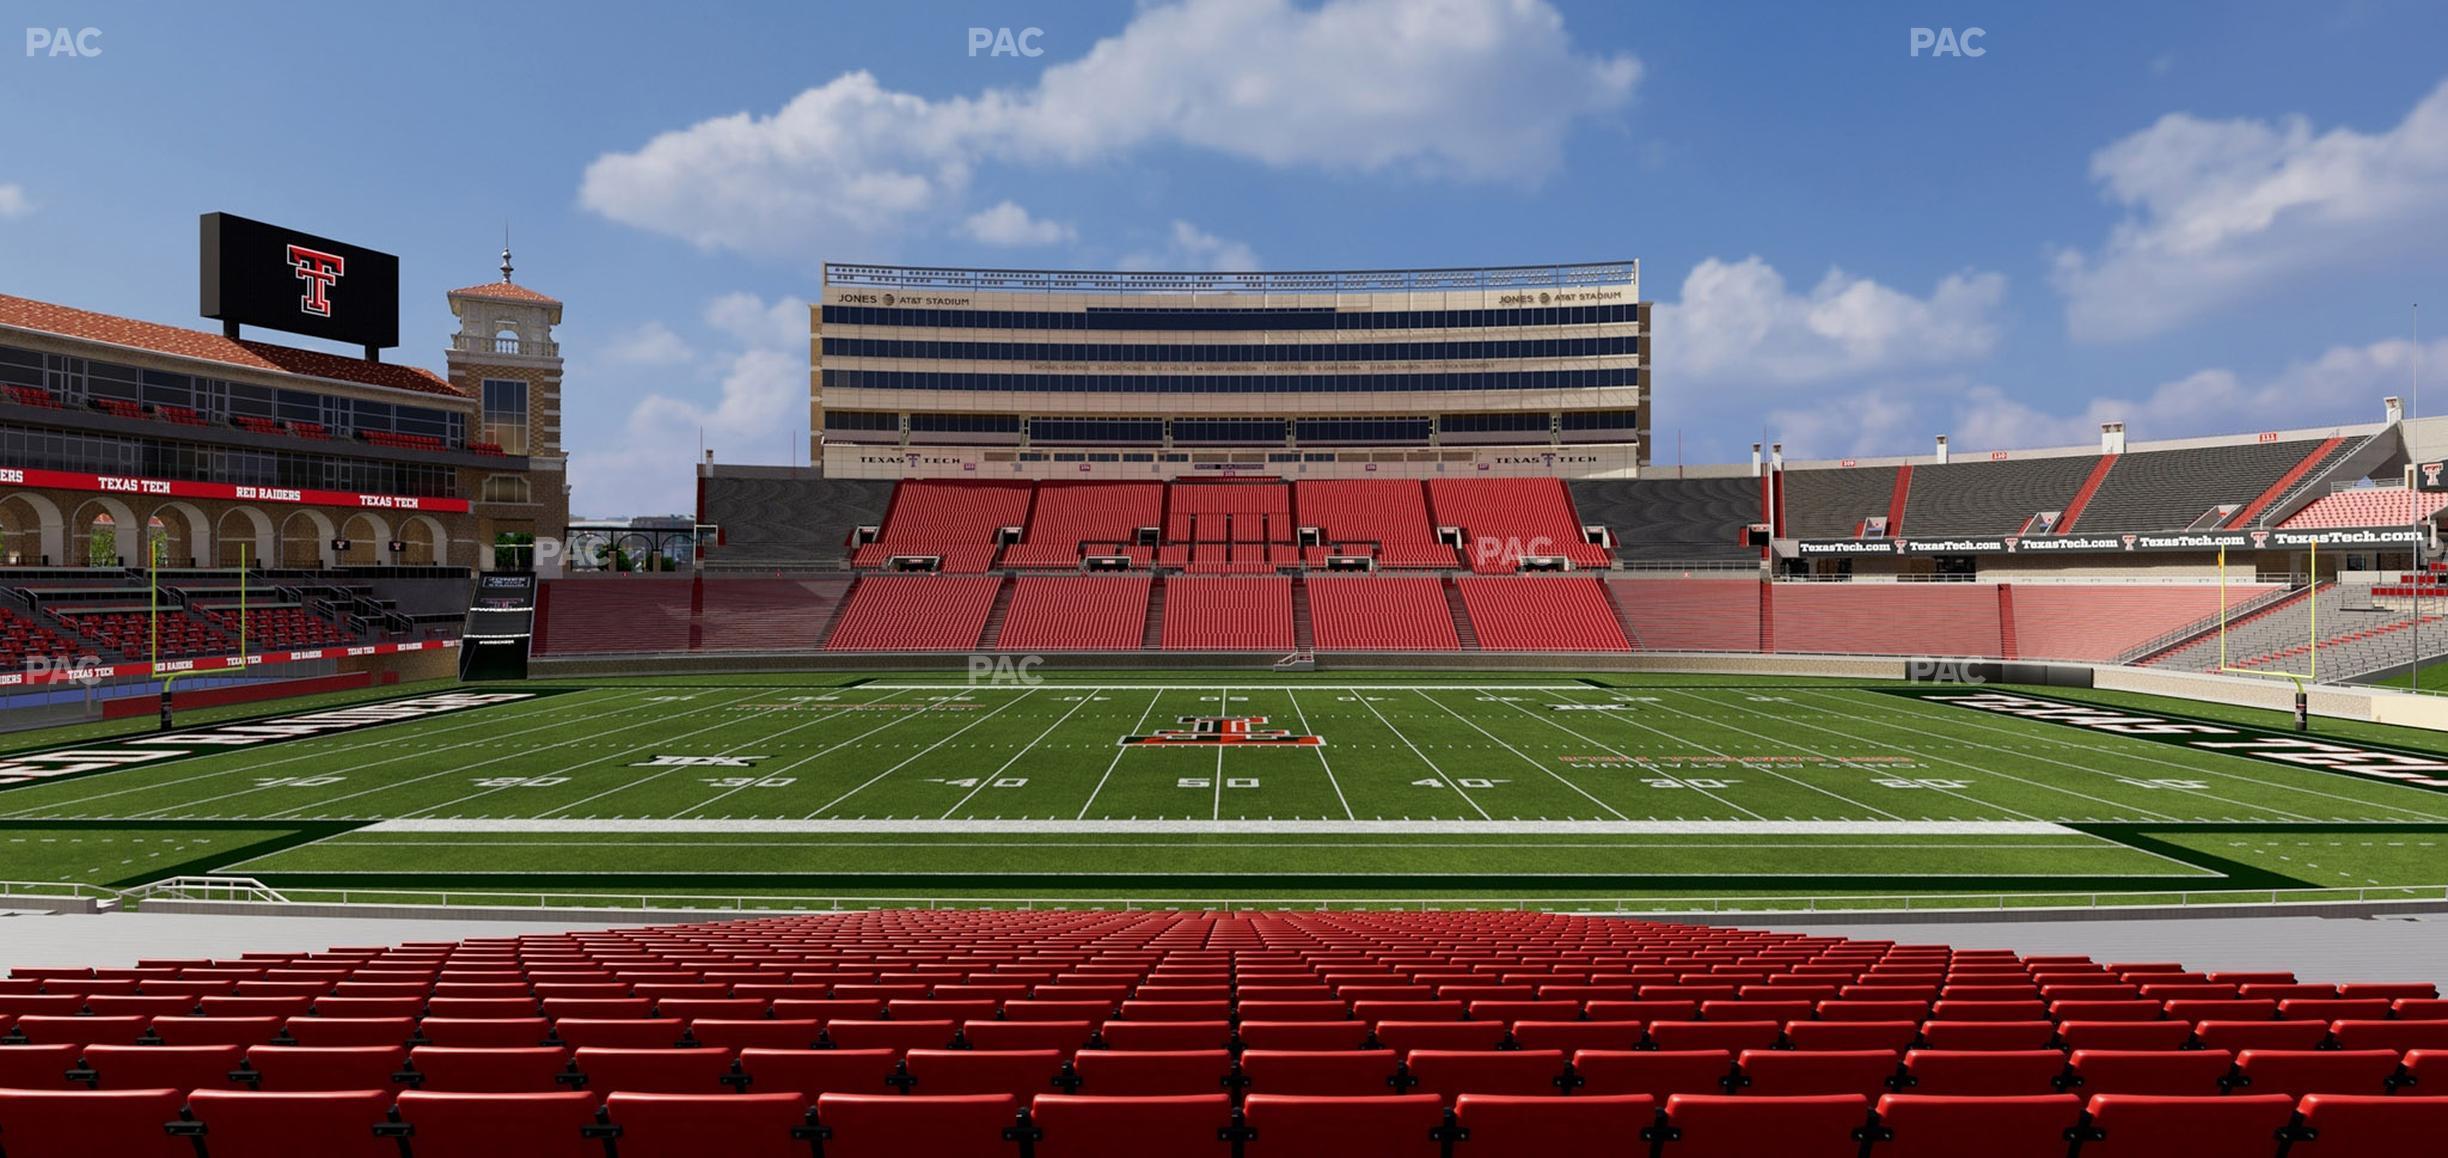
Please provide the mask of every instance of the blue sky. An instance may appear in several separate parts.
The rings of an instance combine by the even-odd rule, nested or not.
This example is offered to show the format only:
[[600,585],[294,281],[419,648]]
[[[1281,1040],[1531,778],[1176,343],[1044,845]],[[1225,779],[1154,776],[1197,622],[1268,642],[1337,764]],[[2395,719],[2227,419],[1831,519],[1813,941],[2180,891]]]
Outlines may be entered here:
[[[1184,0],[1166,3],[654,4],[21,3],[18,24],[100,29],[100,57],[24,56],[11,28],[0,72],[0,292],[195,326],[194,214],[227,209],[401,254],[404,360],[438,367],[450,322],[441,292],[490,277],[507,219],[522,282],[565,299],[566,410],[578,510],[601,515],[685,510],[699,429],[723,461],[778,462],[805,450],[805,304],[823,259],[1045,267],[1375,267],[1640,258],[1657,327],[1656,460],[1731,461],[1765,430],[1799,456],[1920,452],[1942,431],[1964,450],[2086,441],[2107,417],[2145,438],[2368,421],[2414,370],[2407,306],[2429,294],[2448,248],[2448,7],[2435,4],[1650,4],[1517,0]],[[1912,27],[1983,28],[1980,58],[1911,56]],[[970,55],[970,27],[1042,28],[1034,59]],[[2448,372],[2448,344],[2424,341],[2423,360]]]

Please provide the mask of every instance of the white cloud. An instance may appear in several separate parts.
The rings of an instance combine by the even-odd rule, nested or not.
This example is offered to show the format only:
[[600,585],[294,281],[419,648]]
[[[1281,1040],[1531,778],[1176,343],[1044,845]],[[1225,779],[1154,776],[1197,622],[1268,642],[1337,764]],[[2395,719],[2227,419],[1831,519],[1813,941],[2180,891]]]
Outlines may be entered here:
[[2370,135],[2342,127],[2316,134],[2306,118],[2209,120],[2178,112],[2095,153],[2090,168],[2105,197],[2128,213],[2095,252],[2064,251],[2055,256],[2054,284],[2065,295],[2069,333],[2079,341],[2115,341],[2149,336],[2254,295],[2273,296],[2301,277],[2448,241],[2437,206],[2448,194],[2448,82],[2419,101],[2396,127]]
[[[1987,387],[1970,391],[1955,420],[1961,445],[1995,448],[2079,444],[2096,440],[2101,422],[2125,422],[2129,438],[2137,441],[2374,422],[2383,418],[2381,398],[2406,395],[2415,345],[2395,338],[2362,346],[2335,346],[2311,360],[2292,363],[2265,378],[2250,380],[2228,368],[2208,368],[2160,385],[2138,398],[2096,397],[2077,413],[2053,416]],[[2433,367],[2448,364],[2448,341],[2424,345],[2422,360]]]
[[1162,245],[1156,249],[1134,251],[1121,258],[1117,264],[1127,270],[1193,270],[1223,272],[1253,271],[1262,268],[1259,257],[1249,245],[1209,233],[1186,221],[1174,220]]
[[[2130,440],[2141,441],[2369,423],[2383,418],[2381,398],[2405,394],[2415,346],[2403,339],[2332,348],[2314,358],[2290,364],[2265,377],[2251,380],[2229,368],[2207,368],[2161,384],[2137,397],[2098,397],[2071,413],[2046,411],[1989,384],[1961,380],[1948,390],[1870,388],[1771,413],[1770,430],[1786,441],[1790,457],[1811,458],[1928,453],[1930,435],[1947,433],[1953,446],[1967,451],[2095,444],[2102,422],[2125,422]],[[2425,365],[2448,365],[2448,340],[2422,347]]]
[[709,405],[658,390],[638,400],[615,436],[571,455],[578,508],[597,514],[681,513],[693,507],[694,468],[699,434],[724,462],[781,462],[788,450],[793,461],[805,460],[808,389],[809,311],[805,301],[788,297],[769,302],[753,294],[735,293],[709,301],[701,318],[707,327],[731,340],[729,349],[689,360],[715,400]]
[[1481,182],[1536,181],[1556,169],[1570,125],[1626,106],[1642,72],[1630,55],[1594,56],[1573,52],[1561,15],[1544,0],[1332,0],[1310,9],[1285,0],[1185,0],[1140,11],[1120,33],[1099,41],[1081,58],[1047,68],[1034,85],[934,100],[888,89],[868,72],[849,72],[799,94],[770,115],[730,114],[659,135],[634,151],[598,156],[582,178],[580,203],[611,219],[715,249],[817,256],[853,243],[868,247],[908,230],[957,224],[973,172],[987,163],[1082,165],[1152,146],[1181,145],[1271,165],[1343,172],[1395,171]]
[[2005,298],[2005,277],[1991,272],[1964,272],[1943,277],[1926,298],[1832,269],[1806,293],[1794,293],[1775,269],[1755,255],[1740,262],[1705,259],[1687,275],[1678,300],[1656,306],[1657,354],[1660,377],[1678,391],[1693,383],[1747,393],[1968,362],[1987,356],[1999,341],[1997,313]]
[[34,207],[21,186],[13,183],[0,183],[0,220],[13,220],[29,215]]
[[1012,201],[1006,200],[966,218],[961,231],[982,244],[1004,247],[1044,246],[1076,241],[1077,231],[1068,224],[1032,217],[1023,207]]
[[604,356],[614,363],[642,366],[667,366],[685,363],[695,358],[695,353],[684,339],[659,321],[651,321],[615,338],[605,349]]

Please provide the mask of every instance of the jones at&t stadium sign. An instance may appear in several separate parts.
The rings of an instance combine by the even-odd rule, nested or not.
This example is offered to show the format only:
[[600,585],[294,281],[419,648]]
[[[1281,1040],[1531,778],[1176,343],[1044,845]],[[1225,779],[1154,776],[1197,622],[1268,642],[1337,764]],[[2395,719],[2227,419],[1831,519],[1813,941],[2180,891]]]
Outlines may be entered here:
[[1981,711],[2150,740],[2196,750],[2236,756],[2317,771],[2343,774],[2432,789],[2448,789],[2448,761],[2439,757],[2281,732],[2003,692],[1966,692],[1893,689],[1894,694]]
[[1977,536],[1934,538],[1897,537],[1874,539],[1795,540],[1794,554],[1805,557],[1918,556],[1978,554],[2025,554],[2290,550],[2317,547],[2323,550],[2404,547],[2419,541],[2420,533],[2409,527],[2343,528],[2304,531],[2256,530],[2076,534],[2045,536]]
[[535,698],[534,692],[455,692],[237,723],[184,729],[62,749],[21,754],[0,760],[0,787],[140,766],[186,757],[337,733]]

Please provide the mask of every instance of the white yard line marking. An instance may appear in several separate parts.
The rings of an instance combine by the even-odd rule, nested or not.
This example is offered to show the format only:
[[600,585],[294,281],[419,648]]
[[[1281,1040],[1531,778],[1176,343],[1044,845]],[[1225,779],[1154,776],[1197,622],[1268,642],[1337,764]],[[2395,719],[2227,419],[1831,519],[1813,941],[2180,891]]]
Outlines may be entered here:
[[[1812,723],[1796,717],[1781,717],[1712,697],[1681,689],[1666,689],[1675,694],[1688,696],[1713,707],[1722,707],[1823,732],[1848,739],[1873,748],[1890,748],[1908,752],[1917,757],[1948,763],[1955,763],[1919,750],[1879,743],[1849,732]],[[1979,810],[1998,810],[2026,819],[2041,819],[2034,814],[2005,805],[1981,800],[1950,789],[1924,787],[1925,791],[1933,791],[1958,800]],[[1776,741],[1784,746],[1841,766],[1844,762],[1817,749],[1790,740]],[[2036,787],[2050,787],[1996,770],[1983,770],[1988,774]],[[1873,772],[1877,769],[1863,769]]]
[[[1091,793],[1078,812],[1076,819],[1084,820],[1126,753],[1132,749],[1129,745],[1117,744],[1115,752]],[[1164,693],[1160,690],[1152,694],[1149,702],[1132,729],[1132,734],[1145,734],[1147,721]]]
[[[848,713],[833,712],[815,715],[779,732],[750,738],[724,748],[713,755],[727,756],[751,746],[765,746],[802,729],[843,717]],[[656,771],[619,786],[599,792],[574,802],[547,809],[538,815],[552,816],[641,786],[683,769],[672,767]],[[670,738],[676,740],[729,726],[740,721],[726,721]],[[773,773],[750,769],[748,778],[751,782]],[[599,761],[590,761],[584,764],[556,770],[545,775],[557,775]],[[734,700],[720,706],[726,707],[741,701]],[[631,751],[643,751],[643,747]]]
[[[608,761],[622,759],[704,733],[733,726],[745,721],[732,718],[673,735],[652,737],[647,742],[630,746],[607,755],[588,759],[538,772],[534,776],[559,776]],[[481,789],[448,801],[414,809],[401,815],[409,817],[430,813],[509,790],[508,786]],[[719,708],[731,706],[758,695],[760,691],[752,690],[740,696],[662,717],[652,722],[667,723],[700,715]],[[541,815],[548,816],[558,808],[545,810]],[[627,731],[622,727],[612,731]]]
[[1093,697],[1082,695],[1070,708],[997,767],[993,773],[978,778],[978,783],[942,814],[942,819],[950,819],[980,793],[986,789],[1047,737],[1090,703]]
[[[2155,754],[2139,752],[2121,754],[2130,758],[2189,773],[2248,783],[2255,786],[2300,793],[2369,808],[2378,808],[2433,820],[2443,819],[2443,814],[2364,800],[2360,798],[2304,786],[2279,783],[2240,773],[2169,759]],[[1972,718],[1963,724],[1985,731],[2046,743],[2054,747],[2096,751],[2071,736],[2020,732],[1996,722],[1984,714],[1956,708],[1951,710]],[[1952,715],[1915,712],[1911,714],[1919,718],[1955,720]],[[1923,709],[1936,706],[1912,697],[1896,697]],[[2095,705],[2110,711],[2127,710],[2108,705]],[[2222,756],[2217,753],[2201,753],[2207,756]]]
[[1629,819],[1625,814],[1548,767],[1544,763],[1525,754],[1506,741],[1424,691],[1417,691],[1420,697],[1498,744],[1537,770],[1549,776],[1618,819]]
[[897,771],[1013,706],[1025,701],[1036,693],[1039,688],[1034,687],[982,715],[916,753],[891,766],[809,814],[810,818],[834,808]]
[[[1325,753],[1325,744],[1311,747],[1321,763],[1321,767],[1348,819],[1356,819],[1356,815],[1344,793]],[[1316,735],[1298,699],[1297,689],[1286,687],[1284,691],[1295,711],[1302,734]]]
[[[326,759],[366,748],[390,748],[399,745],[395,735],[329,749],[317,748],[289,756],[247,763],[240,767],[220,769],[182,778],[109,791],[0,814],[0,818],[17,818],[33,813],[53,811],[112,797],[141,792],[152,792],[219,777],[237,775],[253,777],[262,770],[300,761]],[[495,710],[516,711],[521,720],[557,715],[560,707],[582,708],[598,702],[584,692],[476,710],[476,714]],[[480,739],[421,750],[430,753],[495,742],[504,737],[548,730],[564,725],[557,722],[510,732],[495,732]],[[182,761],[203,760],[226,752],[200,752],[194,755],[143,766],[147,768],[166,767]],[[452,723],[444,732],[454,732],[465,728],[501,724],[503,718]],[[81,777],[76,781],[114,779],[119,774],[103,773],[91,778]],[[615,709],[578,717],[582,720],[597,718],[624,709]],[[525,710],[536,705],[552,705],[539,713]],[[352,767],[371,767],[392,761],[385,760]],[[310,747],[312,740],[293,742]],[[564,697],[570,702],[565,705],[559,703]],[[455,716],[442,719],[462,719]]]
[[[2019,750],[1929,731],[1893,721],[1880,721],[1881,725],[1932,739],[2025,758],[2091,775],[2116,779],[2116,774],[2079,764],[2038,755],[2027,750]],[[2070,789],[2044,785],[2031,781],[2024,782],[2088,800],[2113,808],[2129,810],[2168,821],[2177,821],[2181,818],[2139,806],[2093,796]],[[1940,762],[2009,779],[2020,779],[2009,774],[1926,753],[1915,752]],[[2224,807],[2232,807],[2235,802],[2202,791],[2177,789],[2173,791]],[[2306,821],[2312,818],[2278,809],[2255,806],[2257,810],[2298,821]],[[1804,689],[1796,689],[1804,694],[1818,694]]]
[[1123,820],[982,819],[922,820],[803,819],[799,820],[513,819],[418,818],[383,821],[356,830],[358,834],[427,833],[482,834],[628,833],[987,834],[1028,833],[1141,835],[1154,833],[1332,835],[1568,835],[1923,836],[2087,836],[2062,824],[2025,821],[1738,821],[1542,821],[1418,820],[1409,821]]
[[[751,779],[751,784],[721,792],[715,796],[682,809],[672,815],[676,818],[683,817],[753,786],[755,780],[781,775],[870,736],[913,719],[923,717],[936,709],[923,708],[903,713],[880,725],[806,755]],[[882,703],[892,698],[893,692],[875,699],[860,702],[862,706]],[[841,711],[828,714],[830,718],[847,718],[852,712]]]
[[[1503,701],[1509,707],[1617,756],[1637,763],[1644,758],[1634,756],[1566,725],[1533,712],[1517,703]],[[1728,808],[1761,821],[1768,819],[1763,814],[1729,800],[1708,789],[1693,787],[1692,790]],[[1649,726],[1628,716],[1621,716],[1622,721],[1670,740],[1679,739],[1671,734]],[[1710,749],[1713,754],[1727,756],[1723,752]],[[1583,702],[1569,699],[1556,702]]]
[[[1774,767],[1764,764],[1754,764],[1745,766],[1806,789],[1853,806],[1867,809],[1877,815],[1891,819],[1904,819],[1898,815],[1868,803],[1779,772]],[[1760,734],[1722,720],[1713,719],[1677,709],[1659,700],[1655,706],[1683,717],[1736,732],[1767,744],[1801,749],[1801,746]],[[1733,759],[1731,754],[1704,744],[1703,748],[1718,756]]]
[[1422,751],[1403,731],[1392,724],[1367,696],[1359,696],[1354,699],[1364,706],[1388,731],[1392,733],[1420,760],[1436,773],[1440,783],[1452,790],[1486,821],[1493,822],[1493,818],[1449,775]]
[[[539,752],[590,742],[601,737],[661,723],[661,718],[653,718],[536,747],[507,752],[470,764],[459,765],[407,779],[389,782],[370,788],[313,802],[271,814],[269,818],[282,818],[308,808],[322,808],[342,800],[377,794],[405,786],[465,772]],[[397,759],[412,759],[431,753],[411,752]],[[598,717],[590,715],[572,723]],[[598,715],[613,715],[618,713],[602,713]]]

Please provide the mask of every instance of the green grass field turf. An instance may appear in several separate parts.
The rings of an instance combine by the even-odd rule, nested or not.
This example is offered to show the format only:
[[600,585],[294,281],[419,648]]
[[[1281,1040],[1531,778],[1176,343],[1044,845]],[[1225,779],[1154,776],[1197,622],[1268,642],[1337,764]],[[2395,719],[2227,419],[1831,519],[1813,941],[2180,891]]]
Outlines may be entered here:
[[[285,891],[419,889],[885,897],[1498,899],[2394,886],[2448,884],[2448,791],[1973,710],[1872,684],[1786,679],[1205,672],[1069,676],[1024,686],[970,686],[938,676],[774,676],[484,686],[534,695],[514,703],[0,788],[0,879],[130,885],[181,871],[251,875]],[[1121,742],[1219,716],[1321,742],[1150,745]],[[2272,714],[2084,691],[2030,690],[2053,699],[2276,728]],[[2413,754],[2448,750],[2438,734],[2323,722],[2320,734]],[[10,738],[13,753],[128,745],[142,730],[91,728]]]

